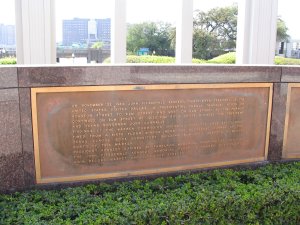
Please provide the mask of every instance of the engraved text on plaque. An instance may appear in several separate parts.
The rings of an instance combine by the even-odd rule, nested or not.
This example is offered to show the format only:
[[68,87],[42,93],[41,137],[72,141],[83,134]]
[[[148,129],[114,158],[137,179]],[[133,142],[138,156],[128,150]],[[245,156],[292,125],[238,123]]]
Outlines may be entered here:
[[271,84],[225,84],[223,85],[156,85],[134,86],[82,87],[60,88],[42,88],[32,89],[33,113],[37,181],[43,183],[48,182],[78,180],[153,173],[248,162],[261,161],[265,158],[268,139],[270,98]]

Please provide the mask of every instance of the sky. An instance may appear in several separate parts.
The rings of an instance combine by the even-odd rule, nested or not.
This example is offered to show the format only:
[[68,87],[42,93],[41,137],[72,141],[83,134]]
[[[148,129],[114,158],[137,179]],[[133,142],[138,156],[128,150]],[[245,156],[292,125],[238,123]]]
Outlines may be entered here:
[[[112,0],[56,0],[56,27],[57,41],[62,41],[62,19],[71,19],[75,17],[84,18],[109,18],[112,14]],[[146,21],[162,21],[171,23],[175,25],[177,13],[176,14],[175,0],[127,0],[127,23],[138,23]],[[278,14],[286,23],[289,29],[289,33],[292,39],[300,39],[300,30],[297,16],[299,15],[300,1],[298,0],[279,0]],[[15,24],[14,0],[0,0],[1,9],[0,14],[0,24]],[[205,11],[215,7],[220,7],[230,5],[239,0],[194,0],[194,10],[199,9]]]

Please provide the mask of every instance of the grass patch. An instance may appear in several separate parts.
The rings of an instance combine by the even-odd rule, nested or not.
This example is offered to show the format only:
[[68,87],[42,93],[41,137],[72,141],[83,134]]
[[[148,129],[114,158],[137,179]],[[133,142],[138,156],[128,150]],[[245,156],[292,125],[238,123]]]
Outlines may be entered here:
[[34,191],[9,195],[0,195],[0,224],[166,224],[291,224],[300,224],[300,162],[293,163],[269,165],[253,170],[236,171],[229,169],[197,173],[156,179],[152,181],[143,181],[137,180],[130,182],[107,184],[91,185],[54,191]]
[[289,58],[279,57],[281,56],[276,56],[275,59],[275,64],[278,65],[300,65],[300,59]]
[[16,58],[12,57],[8,57],[4,58],[0,58],[0,65],[5,65],[16,64],[17,63]]

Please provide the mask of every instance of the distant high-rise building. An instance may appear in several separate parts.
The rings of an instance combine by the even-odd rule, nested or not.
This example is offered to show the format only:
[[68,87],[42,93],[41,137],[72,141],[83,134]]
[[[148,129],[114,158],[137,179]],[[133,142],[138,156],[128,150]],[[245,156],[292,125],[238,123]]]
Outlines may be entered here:
[[102,42],[106,42],[110,43],[111,41],[111,19],[109,18],[105,19],[98,19],[96,20],[97,22],[98,40]]
[[94,20],[89,20],[88,23],[88,40],[89,44],[91,42],[93,42],[97,40],[97,22]]
[[3,47],[15,47],[16,43],[15,28],[15,26],[13,25],[8,25],[0,24],[0,46]]
[[110,43],[111,24],[111,20],[110,18],[104,19],[99,19],[93,20],[87,19],[75,18],[71,20],[63,20],[63,45],[67,46],[71,46],[73,44],[87,44],[92,43],[96,41],[100,41],[105,43],[109,45]]
[[85,19],[75,18],[71,20],[63,20],[63,45],[69,46],[76,43],[81,44],[86,43],[87,38],[88,34],[88,23],[89,19]]

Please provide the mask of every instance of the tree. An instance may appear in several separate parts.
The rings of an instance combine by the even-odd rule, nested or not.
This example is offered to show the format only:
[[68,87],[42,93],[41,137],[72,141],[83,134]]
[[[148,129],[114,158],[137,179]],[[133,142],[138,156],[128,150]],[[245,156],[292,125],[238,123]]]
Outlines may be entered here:
[[127,45],[127,50],[135,55],[140,48],[148,48],[152,54],[155,50],[155,54],[160,55],[168,55],[169,51],[172,50],[171,46],[171,42],[170,35],[172,28],[170,24],[161,22],[157,23],[151,22],[146,22],[138,24],[132,24],[128,26]]
[[[219,7],[211,9],[207,12],[197,10],[194,15],[194,19],[193,26],[194,24],[193,43],[193,55],[197,58],[208,59],[219,55],[229,51],[234,51],[236,47],[237,25],[237,21],[238,9],[236,4],[231,6],[225,7],[219,8]],[[284,21],[280,18],[278,18],[277,23],[277,41],[287,41],[289,38],[288,32],[287,34],[288,29]]]
[[103,42],[95,42],[92,46],[91,48],[98,49],[102,49],[103,45]]
[[279,17],[278,16],[277,23],[277,33],[276,40],[277,42],[281,42],[288,41],[290,37],[287,32],[288,30],[288,29],[284,21]]
[[193,44],[193,48],[194,56],[198,58],[202,58],[206,59],[214,57],[227,51],[235,49],[236,38],[237,32],[237,19],[238,9],[236,5],[225,7],[220,8],[218,7],[212,9],[207,12],[197,10],[194,16],[193,27],[194,25]]
[[[237,26],[237,22],[238,8],[236,4],[231,6],[213,8],[207,12],[199,11],[200,10],[195,11],[193,23],[193,56],[196,58],[205,59],[209,59],[230,51],[235,51],[236,46]],[[169,55],[170,51],[174,51],[176,40],[176,29],[167,23],[148,23],[143,23],[129,25],[128,29],[127,44],[127,50],[135,55],[140,48],[148,48],[152,54],[154,50],[157,55]],[[289,40],[288,29],[284,21],[280,18],[278,18],[277,25],[277,41],[284,41]]]
[[199,30],[195,30],[193,34],[193,56],[194,58],[205,59],[212,58],[213,52],[215,52],[217,51],[215,50],[220,48],[219,41],[216,35],[215,34],[206,32],[200,29]]

